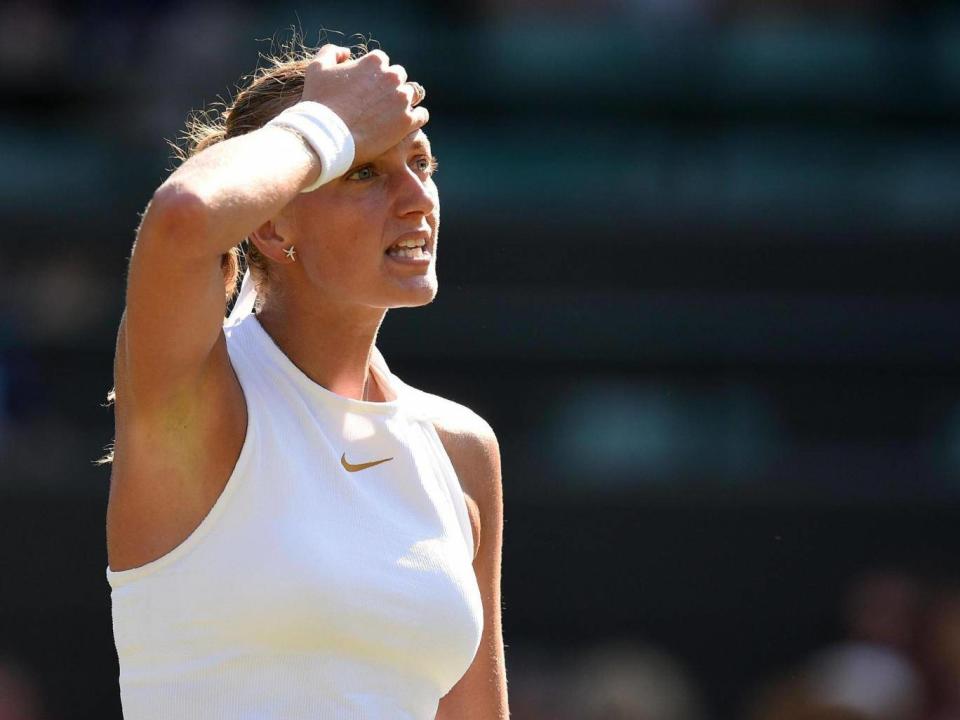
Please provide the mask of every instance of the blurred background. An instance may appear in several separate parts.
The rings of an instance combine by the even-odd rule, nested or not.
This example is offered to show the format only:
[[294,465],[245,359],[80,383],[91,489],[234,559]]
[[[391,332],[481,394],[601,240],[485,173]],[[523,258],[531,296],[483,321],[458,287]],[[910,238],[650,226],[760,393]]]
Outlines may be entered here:
[[506,519],[503,564],[503,617],[512,717],[521,720],[883,719],[950,720],[960,717],[960,249],[960,11],[954,4],[858,0],[475,0],[471,2],[149,3],[16,1],[0,4],[0,222],[5,269],[0,301],[0,720],[121,718],[103,530],[110,470],[92,465],[113,438],[112,411],[104,406],[137,216],[173,166],[166,140],[177,138],[189,112],[223,99],[293,25],[315,44],[324,28],[375,40],[427,88],[443,213],[440,294],[429,308],[391,311],[378,341],[394,372],[410,383],[465,403],[490,421],[502,446]]

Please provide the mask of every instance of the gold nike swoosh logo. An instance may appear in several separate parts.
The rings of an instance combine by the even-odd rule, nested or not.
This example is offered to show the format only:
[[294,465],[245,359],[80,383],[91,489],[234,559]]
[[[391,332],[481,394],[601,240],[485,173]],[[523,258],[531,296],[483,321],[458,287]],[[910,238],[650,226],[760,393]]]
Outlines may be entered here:
[[349,472],[355,472],[369,468],[394,459],[392,457],[374,461],[356,464],[352,464],[347,461],[344,453],[341,458],[341,463],[345,470]]

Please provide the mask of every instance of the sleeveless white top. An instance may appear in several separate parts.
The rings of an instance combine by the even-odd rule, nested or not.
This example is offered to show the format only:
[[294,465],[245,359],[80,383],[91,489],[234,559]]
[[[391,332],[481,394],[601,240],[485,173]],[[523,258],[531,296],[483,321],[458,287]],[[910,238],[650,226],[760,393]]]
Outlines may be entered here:
[[[478,649],[483,627],[482,603],[473,567],[473,535],[460,483],[431,420],[436,416],[436,397],[412,388],[391,373],[375,347],[371,366],[391,402],[365,402],[337,395],[309,379],[275,344],[253,313],[225,329],[228,352],[247,401],[248,428],[235,468],[214,506],[188,539],[164,556],[137,568],[105,573],[111,588],[113,628],[120,669],[119,683],[125,720],[433,720],[440,700],[467,671]],[[388,458],[385,462],[350,472],[345,468]]]

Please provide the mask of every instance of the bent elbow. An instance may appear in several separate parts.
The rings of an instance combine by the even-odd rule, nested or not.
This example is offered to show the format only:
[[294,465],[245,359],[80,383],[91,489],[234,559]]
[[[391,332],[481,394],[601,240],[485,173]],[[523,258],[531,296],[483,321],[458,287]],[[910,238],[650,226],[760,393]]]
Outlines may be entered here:
[[139,240],[145,235],[152,235],[173,240],[179,238],[190,238],[195,241],[199,238],[206,237],[209,226],[210,211],[208,205],[199,194],[181,186],[165,183],[155,191],[144,213],[137,234]]

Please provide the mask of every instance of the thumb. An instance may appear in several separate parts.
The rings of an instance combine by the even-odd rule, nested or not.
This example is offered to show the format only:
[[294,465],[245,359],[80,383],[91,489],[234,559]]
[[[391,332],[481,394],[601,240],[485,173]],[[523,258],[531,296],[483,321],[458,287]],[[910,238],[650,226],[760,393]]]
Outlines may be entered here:
[[326,44],[320,48],[314,59],[320,63],[321,67],[326,68],[332,67],[345,60],[349,59],[351,55],[350,49],[332,44]]

